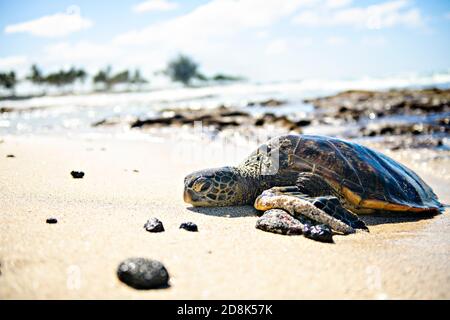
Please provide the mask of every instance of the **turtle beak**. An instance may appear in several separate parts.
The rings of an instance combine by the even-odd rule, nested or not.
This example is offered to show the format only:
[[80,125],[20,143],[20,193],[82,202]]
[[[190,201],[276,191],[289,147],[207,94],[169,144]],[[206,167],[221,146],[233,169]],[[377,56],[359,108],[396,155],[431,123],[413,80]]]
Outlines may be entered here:
[[184,191],[183,198],[186,203],[192,203],[192,198],[188,190],[186,188]]
[[195,204],[198,199],[196,195],[190,190],[189,189],[185,189],[184,191],[183,198],[185,202],[191,204],[195,205]]

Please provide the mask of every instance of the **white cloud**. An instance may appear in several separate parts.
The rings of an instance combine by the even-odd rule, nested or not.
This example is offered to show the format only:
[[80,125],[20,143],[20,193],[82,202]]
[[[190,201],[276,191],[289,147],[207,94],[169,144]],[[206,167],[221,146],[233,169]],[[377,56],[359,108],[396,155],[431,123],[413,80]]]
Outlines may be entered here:
[[23,56],[9,56],[7,57],[0,57],[0,69],[12,69],[23,65],[27,63],[28,61],[27,57]]
[[75,43],[61,42],[49,45],[44,48],[45,58],[50,61],[58,61],[62,62],[75,61],[78,63],[104,61],[112,61],[120,55],[119,49],[107,44],[100,44],[83,41]]
[[337,46],[342,45],[347,43],[347,39],[343,37],[337,36],[331,36],[326,39],[326,43],[330,45]]
[[117,70],[139,67],[144,72],[150,74],[154,71],[163,68],[169,56],[167,52],[163,50],[147,48],[143,50],[135,50],[132,48],[117,46],[108,42],[104,43],[97,43],[86,41],[70,42],[65,41],[55,43],[45,46],[41,52],[36,53],[35,59],[47,72],[61,68],[68,68],[74,65],[84,67],[88,72],[93,73],[99,69],[111,64]]
[[219,37],[227,37],[235,35],[244,30],[260,28],[270,25],[282,18],[293,13],[299,7],[306,2],[298,0],[288,0],[281,2],[277,0],[268,0],[264,1],[256,0],[237,1],[223,0],[215,0],[198,7],[189,13],[167,21],[158,24],[154,24],[142,29],[133,31],[119,35],[114,42],[126,45],[148,43],[154,42],[160,44],[193,45],[216,39]]
[[325,7],[330,8],[336,8],[343,7],[348,5],[353,1],[351,0],[326,0],[325,5]]
[[264,30],[256,32],[256,34],[255,34],[258,39],[267,39],[270,35],[270,34],[267,30]]
[[313,43],[312,38],[308,37],[288,37],[284,38],[274,39],[266,44],[264,51],[265,54],[271,56],[291,54],[295,54],[305,48],[310,47]]
[[18,56],[14,56],[0,57],[0,70],[10,70],[20,68],[28,64],[28,58],[25,56],[20,55]]
[[150,12],[159,11],[169,11],[178,8],[178,4],[174,2],[172,2],[165,0],[148,0],[137,4],[132,8],[133,12],[138,13]]
[[[155,69],[163,68],[168,59],[181,52],[192,56],[202,63],[202,71],[206,74],[225,70],[230,73],[243,74],[250,77],[258,77],[258,74],[263,72],[259,66],[266,63],[267,55],[262,53],[266,52],[268,44],[272,38],[270,30],[272,26],[291,17],[299,8],[311,5],[318,0],[287,0],[283,1],[275,0],[213,0],[197,7],[188,13],[138,29],[117,35],[113,40],[112,44],[134,54],[141,53],[136,59],[144,59],[143,54],[145,54],[145,65],[151,66]],[[269,49],[269,52],[282,51],[282,45],[278,44],[278,49]]]
[[28,72],[31,62],[30,64],[30,59],[28,56],[22,55],[10,55],[12,56],[8,56],[0,57],[0,72],[5,72],[14,71],[19,78],[24,77]]
[[312,10],[308,10],[300,13],[296,16],[293,18],[293,22],[296,24],[310,27],[319,26],[324,23],[321,16],[318,12]]
[[361,42],[364,46],[381,47],[386,45],[387,41],[385,37],[381,36],[364,36],[361,40]]
[[8,34],[17,33],[28,33],[35,36],[46,37],[62,37],[74,32],[89,28],[93,25],[92,21],[82,17],[80,14],[75,12],[76,13],[58,13],[51,15],[44,16],[40,18],[16,24],[5,26],[4,32]]
[[393,27],[399,25],[409,27],[419,27],[423,26],[423,20],[419,9],[412,7],[408,0],[398,0],[396,1],[391,1],[365,7],[350,7],[333,10],[325,8],[321,8],[314,10],[308,10],[301,12],[292,19],[295,24],[312,27],[346,26],[358,28],[379,29]]
[[284,39],[276,39],[278,40],[274,40],[269,43],[266,48],[265,53],[269,55],[279,55],[284,53],[287,52],[288,48],[287,41]]

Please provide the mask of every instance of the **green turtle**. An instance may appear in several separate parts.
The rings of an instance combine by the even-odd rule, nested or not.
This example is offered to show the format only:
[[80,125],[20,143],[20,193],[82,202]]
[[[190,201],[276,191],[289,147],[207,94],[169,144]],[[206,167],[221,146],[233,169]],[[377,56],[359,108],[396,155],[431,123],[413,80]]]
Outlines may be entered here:
[[[237,167],[226,167],[202,170],[189,174],[185,179],[184,200],[194,206],[225,206],[251,204],[258,210],[265,211],[270,217],[258,224],[260,229],[282,233],[289,233],[296,230],[310,235],[327,233],[328,227],[337,232],[345,234],[354,233],[357,229],[368,230],[364,223],[357,215],[381,212],[405,212],[416,213],[423,212],[434,214],[442,211],[443,207],[430,187],[413,171],[383,154],[359,144],[332,137],[309,135],[284,135],[271,139],[263,144]],[[280,209],[297,218],[290,219],[280,214]]]

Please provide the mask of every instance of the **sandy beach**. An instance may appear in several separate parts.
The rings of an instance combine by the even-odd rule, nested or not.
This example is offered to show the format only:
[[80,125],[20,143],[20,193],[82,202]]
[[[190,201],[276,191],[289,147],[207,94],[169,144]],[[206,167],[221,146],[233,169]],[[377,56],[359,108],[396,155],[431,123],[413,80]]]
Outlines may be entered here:
[[[327,0],[319,1],[194,0],[70,1],[17,1],[3,1],[0,31],[0,300],[158,300],[146,313],[152,316],[163,307],[163,300],[177,300],[179,316],[211,316],[216,310],[191,307],[185,300],[450,300],[450,291],[450,5],[450,1]],[[222,314],[256,314],[246,306]],[[270,315],[268,309],[255,312]],[[317,307],[310,310],[323,316]],[[130,308],[123,309],[130,318]]]
[[[411,215],[395,217],[364,216],[371,233],[334,237],[335,244],[318,243],[300,236],[280,236],[255,229],[256,211],[251,207],[193,209],[182,201],[183,178],[189,172],[207,167],[235,164],[251,151],[243,148],[232,154],[208,153],[208,147],[189,141],[183,142],[190,152],[203,154],[192,161],[175,152],[169,141],[131,141],[121,140],[45,137],[21,137],[5,136],[0,146],[0,299],[231,299],[312,299],[316,298],[359,299],[450,299],[450,220],[448,212],[429,219],[419,219]],[[402,150],[388,154],[415,170],[435,191],[443,203],[450,203],[449,157],[430,156],[431,150]],[[117,279],[116,268],[123,259],[137,256],[156,259],[164,263],[170,274],[169,288],[143,291],[130,288]],[[166,231],[158,234],[147,233],[142,226],[151,217],[158,217],[164,224]],[[194,233],[177,228],[184,221],[196,222],[200,232]],[[86,174],[83,179],[71,179],[71,170],[83,170]],[[57,217],[58,224],[46,224],[47,217]],[[427,161],[415,161],[418,156],[429,157]]]

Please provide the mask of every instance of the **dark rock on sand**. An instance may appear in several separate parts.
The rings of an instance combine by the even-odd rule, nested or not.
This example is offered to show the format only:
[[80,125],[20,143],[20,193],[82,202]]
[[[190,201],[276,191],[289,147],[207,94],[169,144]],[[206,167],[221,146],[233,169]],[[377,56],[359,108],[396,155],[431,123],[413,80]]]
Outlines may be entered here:
[[185,229],[185,230],[193,232],[197,232],[198,231],[198,227],[195,223],[191,222],[185,222],[181,224],[179,228],[181,229]]
[[131,287],[138,289],[150,289],[168,287],[169,275],[166,269],[162,263],[158,261],[144,258],[129,258],[119,264],[117,271],[117,275],[120,280]]
[[318,224],[316,225],[305,223],[303,233],[305,237],[318,241],[322,242],[333,243],[332,232],[329,226],[322,224]]
[[15,158],[15,155],[11,154],[6,155],[7,158]]
[[46,223],[51,224],[55,224],[59,221],[55,218],[51,217],[52,218],[47,218],[46,221]]
[[272,209],[265,212],[256,222],[256,228],[264,231],[281,234],[288,235],[299,235],[303,233],[303,224],[285,211],[280,209]]
[[70,173],[73,178],[76,179],[82,179],[84,177],[85,173],[81,171],[71,171],[71,173]]
[[157,232],[161,232],[165,231],[164,227],[161,221],[156,218],[151,218],[145,223],[144,227],[148,232],[152,232],[156,233]]

